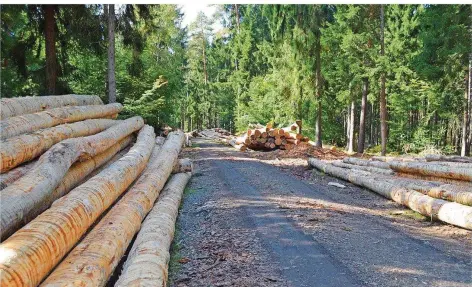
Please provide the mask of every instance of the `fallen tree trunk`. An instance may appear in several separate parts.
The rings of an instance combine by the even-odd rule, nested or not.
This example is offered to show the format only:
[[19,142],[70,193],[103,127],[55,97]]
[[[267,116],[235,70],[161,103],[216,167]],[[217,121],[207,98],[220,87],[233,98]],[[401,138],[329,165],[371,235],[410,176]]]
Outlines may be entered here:
[[62,258],[76,243],[101,214],[117,199],[140,174],[146,166],[154,145],[155,134],[152,127],[146,126],[140,130],[136,143],[125,156],[97,175],[73,190],[68,194],[55,202],[51,207],[6,240],[0,244],[0,286],[37,286]]
[[1,165],[0,172],[3,173],[25,162],[32,160],[46,151],[52,146],[57,143],[68,138],[73,138],[91,135],[98,133],[112,126],[117,123],[117,121],[108,119],[92,119],[70,124],[66,124],[41,130],[30,134],[25,134],[10,138],[5,141],[1,142],[0,161]]
[[371,189],[371,190],[408,207],[426,216],[439,219],[444,222],[458,226],[467,229],[472,230],[472,207],[467,206],[454,202],[450,202],[440,199],[436,199],[418,192],[404,188],[388,181],[376,180],[371,177],[345,169],[340,168],[313,158],[308,158],[308,164],[324,172],[355,184],[361,186]]
[[166,286],[167,278],[168,263],[170,258],[169,249],[174,235],[176,218],[178,214],[178,210],[183,193],[185,187],[191,177],[191,173],[180,173],[173,176],[166,185],[156,204],[143,223],[141,228],[124,265],[122,273],[115,285],[116,287],[127,286]]
[[390,170],[389,164],[385,162],[375,161],[373,161],[362,159],[350,157],[347,157],[343,159],[343,161],[344,163],[362,166],[369,166],[377,168],[382,169]]
[[163,146],[154,148],[149,164],[138,180],[123,197],[100,221],[89,233],[68,255],[40,286],[64,286],[73,281],[75,285],[86,286],[104,286],[123,255],[134,236],[139,230],[142,222],[152,207],[171,172],[185,139],[183,132],[170,132]]
[[37,161],[33,161],[20,166],[6,173],[0,174],[0,191],[2,190],[20,178],[24,175],[30,170],[31,170],[36,162]]
[[394,161],[389,163],[390,168],[398,172],[413,174],[417,174],[427,176],[432,176],[436,177],[453,179],[458,180],[472,182],[472,169],[464,167],[454,167],[441,165],[437,165],[429,163],[411,162],[396,162]]
[[439,155],[435,155],[431,154],[432,155],[426,155],[425,158],[426,161],[431,162],[442,161],[449,162],[468,163],[472,163],[472,157],[468,157],[456,156],[452,155],[452,156]]
[[103,118],[117,114],[122,110],[122,105],[118,103],[114,103],[116,104],[88,106],[77,106],[58,108],[32,114],[26,114],[26,115],[9,118],[0,122],[0,135],[2,140],[23,134],[33,132],[41,129],[48,128],[62,124],[80,121],[87,119]]
[[386,175],[393,175],[394,173],[392,170],[388,169],[389,170],[386,169],[369,166],[363,166],[350,164],[338,161],[335,161],[331,164],[337,167],[345,168],[350,169],[354,169],[368,171],[374,173]]
[[48,197],[29,212],[24,215],[23,223],[28,223],[48,208],[49,208],[54,201],[68,193],[68,192],[82,183],[84,179],[88,177],[92,172],[109,161],[113,156],[132,142],[134,136],[130,135],[120,141],[105,151],[86,161],[73,164],[65,175],[62,181]]
[[99,97],[94,95],[81,95],[69,94],[71,95],[51,96],[44,96],[5,98],[2,98],[0,102],[0,120],[3,120],[7,118],[12,117],[39,112],[45,110],[66,106],[75,106],[98,105],[103,105],[103,103]]
[[103,152],[130,134],[140,129],[144,125],[142,117],[133,117],[102,132],[95,135],[85,137],[69,139],[60,142],[55,145],[40,157],[36,165],[26,174],[21,178],[1,191],[0,196],[0,202],[2,202],[2,207],[0,210],[0,233],[1,239],[4,239],[15,231],[23,222],[23,215],[27,214],[49,196],[62,180],[64,176],[75,161],[80,160],[87,160],[98,154]]
[[370,159],[373,161],[387,162],[396,161],[402,161],[409,162],[422,161],[422,159],[421,158],[407,157],[400,157],[378,156],[374,156]]
[[192,161],[188,158],[182,158],[184,159],[179,159],[174,166],[172,170],[172,172],[173,174],[178,173],[189,172],[193,172],[193,165]]

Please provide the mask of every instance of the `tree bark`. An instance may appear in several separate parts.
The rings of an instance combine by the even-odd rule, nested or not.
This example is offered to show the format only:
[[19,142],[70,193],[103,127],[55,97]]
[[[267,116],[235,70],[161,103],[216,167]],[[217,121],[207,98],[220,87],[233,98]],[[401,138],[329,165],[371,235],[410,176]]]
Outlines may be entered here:
[[1,165],[0,170],[3,173],[23,163],[31,160],[39,156],[48,150],[52,146],[57,143],[68,138],[74,138],[92,135],[100,132],[118,123],[117,121],[108,119],[93,119],[74,123],[61,125],[54,127],[41,130],[34,133],[21,135],[7,139],[1,143],[2,148],[0,151],[0,161]]
[[52,95],[56,95],[57,72],[56,43],[56,21],[55,17],[56,9],[57,5],[43,5],[44,19],[44,27],[46,47],[46,85],[48,93]]
[[0,191],[7,187],[9,185],[17,180],[27,173],[36,163],[36,161],[32,161],[7,172],[2,174],[0,174]]
[[334,166],[342,168],[359,170],[366,171],[378,174],[387,175],[392,175],[395,173],[390,169],[384,169],[371,166],[360,165],[356,165],[343,162],[339,161],[333,161],[331,164]]
[[348,153],[354,153],[354,143],[355,125],[355,101],[353,100],[351,101],[350,116],[350,122],[349,126],[350,128],[349,132],[349,136]]
[[2,205],[0,212],[1,225],[0,226],[0,238],[4,239],[14,232],[22,223],[24,215],[34,209],[50,196],[50,195],[59,184],[73,163],[78,160],[87,160],[107,150],[116,143],[132,133],[140,129],[144,125],[142,117],[133,117],[98,134],[86,137],[65,140],[55,145],[44,154],[40,158],[34,168],[17,181],[6,188],[0,194],[0,201]]
[[[127,155],[85,183],[74,189],[67,195],[56,201],[50,208],[14,234],[0,245],[0,253],[4,255],[0,257],[0,282],[2,286],[37,286],[63,258],[101,214],[119,197],[138,176],[146,166],[153,149],[155,135],[151,126],[144,126],[138,136],[136,144],[131,148]],[[92,272],[93,270],[83,270]]]
[[365,123],[366,117],[368,86],[368,79],[366,78],[364,79],[363,80],[363,86],[362,97],[361,110],[359,128],[358,149],[358,153],[364,153],[365,137],[366,124]]
[[191,176],[191,173],[180,173],[173,176],[166,185],[156,204],[143,223],[141,228],[124,265],[122,273],[115,285],[117,287],[134,285],[147,286],[166,286],[168,264],[170,256],[169,250],[174,234],[179,205],[182,198],[184,189]]
[[316,72],[315,70],[316,76],[316,96],[318,105],[316,118],[315,133],[315,147],[322,147],[322,104],[321,100],[322,94],[322,86],[321,63],[321,50],[320,35],[317,35],[316,39],[315,50]]
[[[183,133],[179,131],[171,133],[162,147],[155,147],[147,167],[137,181],[123,197],[90,232],[68,255],[43,283],[41,286],[56,286],[67,285],[72,282],[77,285],[90,286],[105,286],[110,276],[122,257],[134,236],[141,229],[141,223],[152,208],[160,192],[170,175],[182,147],[184,139]],[[102,272],[94,272],[94,270],[102,270]]]
[[108,10],[108,103],[116,103],[116,90],[115,67],[115,8],[114,4],[109,4],[107,8]]
[[182,158],[184,159],[179,159],[174,166],[172,170],[173,175],[174,174],[176,173],[189,172],[193,172],[193,165],[192,160],[191,160],[188,158]]
[[470,157],[453,156],[437,155],[426,155],[425,158],[426,161],[431,162],[441,161],[444,162],[451,162],[468,163],[472,163],[472,158]]
[[407,189],[390,182],[381,180],[377,180],[371,176],[346,169],[340,168],[313,158],[309,158],[308,163],[312,166],[324,172],[355,184],[361,186],[368,188],[377,193],[396,202],[406,206],[417,212],[429,217],[438,219],[444,222],[458,226],[467,229],[472,230],[472,207],[431,197],[415,191]]
[[362,166],[368,166],[377,168],[390,170],[389,164],[385,162],[377,161],[373,161],[367,160],[351,157],[347,157],[343,159],[344,164],[345,163]]
[[469,97],[468,86],[469,88],[468,81],[466,81],[466,87],[464,95],[463,115],[462,128],[461,149],[461,156],[464,157],[469,155],[469,145],[468,140],[470,123],[469,112],[469,101],[470,101]]
[[70,94],[70,95],[53,96],[29,97],[3,98],[0,101],[0,120],[4,120],[8,118],[42,111],[65,106],[75,106],[98,105],[103,105],[103,103],[98,96],[81,95]]
[[430,176],[471,182],[472,180],[472,169],[467,167],[454,167],[436,164],[429,163],[413,162],[389,162],[389,167],[395,171],[412,174],[417,174],[425,176]]
[[22,116],[12,117],[0,122],[0,135],[2,140],[23,134],[33,132],[41,129],[53,127],[58,125],[86,120],[86,119],[103,118],[118,114],[123,108],[121,104],[115,103],[116,104],[87,106],[77,106],[57,108],[32,114],[27,114]]
[[[386,79],[385,78],[385,72],[383,71],[381,75],[381,80],[380,103],[380,111],[381,133],[381,155],[384,156],[386,155],[387,145],[387,114],[385,84]],[[380,7],[381,29],[380,33],[381,43],[381,54],[382,58],[385,54],[384,43],[384,7],[383,3]]]

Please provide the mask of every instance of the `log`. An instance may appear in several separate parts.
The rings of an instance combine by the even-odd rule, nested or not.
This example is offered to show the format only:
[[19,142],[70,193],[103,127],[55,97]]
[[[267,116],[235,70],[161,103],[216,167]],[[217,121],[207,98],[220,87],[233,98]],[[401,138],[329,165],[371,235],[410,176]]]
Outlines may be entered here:
[[66,106],[76,106],[99,105],[103,105],[103,103],[99,97],[94,95],[81,95],[69,94],[71,95],[51,96],[43,96],[7,98],[2,98],[0,102],[0,120],[21,115],[34,113],[55,108]]
[[19,116],[9,118],[0,122],[0,134],[2,140],[23,134],[33,132],[41,129],[48,128],[62,124],[70,123],[88,119],[101,118],[118,114],[123,108],[121,104],[115,103],[116,104],[88,106],[76,106],[57,108],[41,112]]
[[98,217],[120,196],[145,168],[154,146],[155,135],[152,127],[146,126],[140,130],[136,143],[127,154],[109,167],[55,202],[51,207],[6,240],[0,244],[0,286],[37,286],[61,260],[77,242]]
[[31,160],[46,152],[50,147],[59,142],[66,139],[92,135],[100,132],[112,126],[118,122],[114,120],[106,119],[92,119],[70,124],[66,124],[41,130],[30,134],[25,134],[13,137],[10,138],[0,143],[1,147],[0,156],[0,172],[3,173],[23,163]]
[[24,217],[23,222],[28,223],[52,205],[53,202],[65,195],[74,188],[83,183],[83,180],[87,178],[91,173],[109,161],[120,151],[129,145],[133,140],[134,136],[129,135],[105,151],[86,161],[73,164],[65,175],[62,181],[49,196],[45,198],[45,200],[40,202],[35,208],[23,215]]
[[412,162],[389,162],[389,167],[395,171],[404,173],[417,174],[427,176],[431,176],[458,180],[472,182],[472,169],[464,167],[455,167],[439,165],[434,164],[430,163]]
[[174,174],[176,173],[189,172],[193,172],[193,165],[192,161],[188,158],[182,158],[184,159],[179,159],[174,166],[172,170],[173,175]]
[[472,230],[472,207],[459,204],[455,202],[450,202],[440,199],[436,199],[413,190],[407,189],[387,181],[376,180],[371,177],[350,170],[337,167],[314,158],[308,158],[308,164],[324,172],[363,187],[365,187],[387,198],[391,199],[412,209],[417,212],[429,217],[438,219],[444,222],[458,226],[467,229]]
[[333,161],[331,164],[334,166],[342,168],[350,169],[354,169],[368,171],[372,173],[374,173],[386,175],[393,175],[394,173],[392,170],[388,169],[379,168],[371,166],[360,165],[356,165],[343,162],[339,161]]
[[22,165],[13,169],[6,173],[0,174],[0,191],[7,187],[9,185],[17,180],[27,173],[28,171],[32,169],[36,162],[37,161],[33,161]]
[[347,157],[343,159],[343,161],[344,163],[362,166],[368,166],[377,168],[382,169],[390,170],[389,164],[385,162],[377,161],[371,161],[363,159],[355,158],[351,157]]
[[431,154],[425,156],[425,160],[429,162],[443,161],[450,162],[468,163],[472,163],[472,157],[467,157],[457,156],[451,155],[453,156],[437,155]]
[[404,161],[408,162],[415,161],[422,161],[422,159],[421,158],[409,157],[399,157],[381,156],[374,156],[370,159],[373,161],[387,162],[394,161]]
[[157,202],[143,223],[140,231],[131,249],[123,268],[122,273],[115,285],[116,287],[133,286],[157,286],[166,287],[168,264],[170,258],[169,249],[174,236],[176,219],[178,214],[178,210],[183,194],[184,189],[191,176],[191,173],[180,173],[173,176],[166,185]]
[[60,142],[55,145],[40,157],[35,166],[26,174],[18,180],[4,189],[0,194],[0,202],[2,202],[2,207],[0,210],[0,235],[3,240],[15,231],[23,222],[23,215],[28,213],[48,197],[59,184],[73,163],[79,160],[83,161],[91,158],[107,150],[116,143],[132,133],[140,129],[144,125],[142,117],[133,117],[122,122],[100,133],[91,136],[69,139]]
[[40,286],[67,286],[71,281],[76,286],[104,286],[125,252],[134,236],[141,229],[141,223],[152,208],[171,172],[185,139],[182,131],[169,133],[166,141],[162,147],[154,148],[149,164],[137,181],[121,199],[112,208],[89,233],[67,256]]

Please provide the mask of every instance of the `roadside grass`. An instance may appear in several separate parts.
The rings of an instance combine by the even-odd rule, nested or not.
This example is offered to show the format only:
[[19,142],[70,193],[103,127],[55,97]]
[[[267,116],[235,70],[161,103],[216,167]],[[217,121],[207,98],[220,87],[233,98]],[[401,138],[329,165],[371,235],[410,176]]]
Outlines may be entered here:
[[400,211],[394,211],[390,212],[390,215],[404,217],[402,218],[412,219],[418,221],[430,221],[430,218],[427,217],[415,211],[411,210],[402,210]]

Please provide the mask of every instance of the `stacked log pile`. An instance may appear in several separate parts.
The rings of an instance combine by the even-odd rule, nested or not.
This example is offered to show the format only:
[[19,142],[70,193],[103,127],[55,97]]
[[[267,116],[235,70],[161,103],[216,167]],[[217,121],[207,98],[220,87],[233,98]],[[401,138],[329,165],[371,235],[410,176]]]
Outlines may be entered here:
[[198,135],[203,137],[210,138],[221,141],[232,146],[241,151],[248,150],[246,149],[265,151],[269,151],[277,149],[286,150],[290,150],[299,144],[309,144],[309,138],[301,134],[301,121],[297,121],[297,122],[287,127],[281,128],[274,128],[269,124],[265,126],[259,125],[261,124],[252,125],[253,128],[248,129],[246,133],[241,136],[237,137],[232,136],[230,132],[220,128],[207,129],[199,132]]
[[345,158],[341,161],[323,161],[313,158],[308,159],[309,165],[331,175],[369,189],[412,209],[426,216],[467,229],[472,230],[472,158],[451,156],[452,157],[434,155],[421,158],[409,158],[405,160],[395,160],[395,158],[376,157],[369,160],[356,158]]
[[[147,214],[175,214],[184,188],[191,175],[193,165],[189,159],[177,159],[186,139],[182,131],[169,131],[164,138],[157,138],[153,128],[144,124],[142,117],[134,117],[124,120],[113,120],[122,109],[120,104],[103,105],[99,97],[75,95],[1,99],[1,131],[0,174],[0,238],[0,286],[63,286],[72,284],[79,286],[105,286],[139,230]],[[132,273],[135,279],[149,279],[153,271],[154,262],[135,261],[126,264],[130,270],[142,268],[140,274]],[[160,246],[147,246],[166,275],[168,244]],[[174,228],[175,216],[156,217],[152,220],[165,232]],[[165,190],[165,196],[158,196],[169,178],[173,178]],[[160,286],[162,279],[155,279],[150,285]],[[173,233],[166,234],[166,241],[172,241]]]

